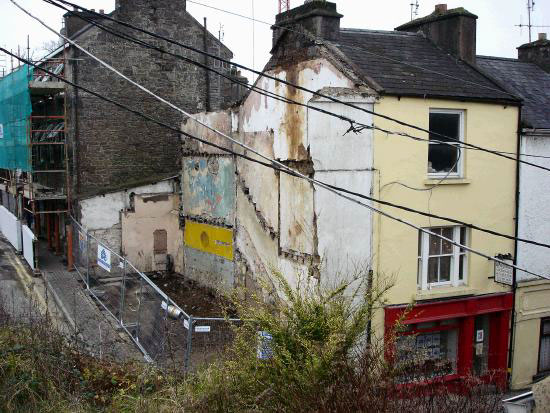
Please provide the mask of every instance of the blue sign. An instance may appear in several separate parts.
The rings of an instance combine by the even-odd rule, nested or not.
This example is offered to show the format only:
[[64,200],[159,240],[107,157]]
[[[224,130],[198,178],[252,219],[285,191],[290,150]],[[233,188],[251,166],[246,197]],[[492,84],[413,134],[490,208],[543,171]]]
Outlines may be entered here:
[[271,344],[272,342],[272,335],[264,331],[258,332],[259,340],[257,354],[257,358],[261,360],[267,360],[273,358],[273,352]]
[[111,272],[111,255],[110,250],[107,249],[99,244],[98,245],[98,249],[97,264],[102,268],[109,272]]

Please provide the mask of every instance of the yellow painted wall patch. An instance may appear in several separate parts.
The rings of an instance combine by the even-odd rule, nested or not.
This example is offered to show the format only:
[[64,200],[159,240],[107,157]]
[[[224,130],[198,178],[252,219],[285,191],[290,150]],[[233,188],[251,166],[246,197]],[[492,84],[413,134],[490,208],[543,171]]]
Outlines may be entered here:
[[221,227],[186,220],[185,225],[184,244],[189,247],[208,253],[217,255],[227,259],[233,262],[233,230]]

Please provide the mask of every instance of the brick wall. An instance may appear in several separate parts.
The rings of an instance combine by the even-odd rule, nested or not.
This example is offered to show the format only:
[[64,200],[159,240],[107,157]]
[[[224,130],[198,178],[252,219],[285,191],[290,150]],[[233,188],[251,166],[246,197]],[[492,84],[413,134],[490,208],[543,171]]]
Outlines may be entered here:
[[[89,196],[140,184],[177,173],[180,168],[181,148],[179,135],[69,86],[67,92],[69,133],[73,197]],[[178,59],[135,45],[94,27],[77,37],[75,41],[134,80],[176,105],[192,113],[205,110],[207,100],[211,111],[228,106],[231,102],[224,96],[223,79],[210,72],[210,95],[206,98],[207,73],[202,69]],[[74,48],[70,52],[71,62],[66,74],[75,82],[178,128],[183,116],[141,91]],[[204,45],[204,27],[185,11],[185,2],[174,0],[119,0],[113,17],[201,49]],[[183,55],[191,59],[204,63],[206,57],[132,31],[133,36]],[[228,59],[232,57],[231,52],[209,33],[207,39],[208,51]],[[219,70],[229,72],[229,67],[208,61]]]

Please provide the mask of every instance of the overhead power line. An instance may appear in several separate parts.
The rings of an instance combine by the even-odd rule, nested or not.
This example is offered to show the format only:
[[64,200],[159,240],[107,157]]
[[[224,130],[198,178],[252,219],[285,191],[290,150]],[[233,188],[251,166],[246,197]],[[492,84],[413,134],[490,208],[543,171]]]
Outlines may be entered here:
[[[109,20],[121,25],[141,32],[187,49],[196,52],[225,63],[251,72],[264,77],[329,100],[343,105],[393,122],[406,127],[430,134],[430,139],[416,137],[404,132],[399,132],[385,131],[383,132],[406,137],[421,141],[435,141],[431,136],[436,136],[443,140],[439,142],[449,145],[449,141],[456,142],[455,146],[460,146],[478,150],[521,163],[550,172],[550,168],[520,159],[514,156],[509,156],[507,152],[501,152],[486,148],[467,142],[463,142],[459,139],[426,129],[368,109],[356,105],[348,102],[345,102],[331,96],[292,83],[274,76],[270,75],[231,61],[207,52],[166,37],[138,27],[129,23],[118,20],[104,14],[100,14],[65,0],[42,0],[48,3],[59,6],[55,2],[66,4],[91,14],[99,16],[103,19]],[[378,127],[365,125],[368,128],[378,129]]]
[[[73,41],[63,36],[19,6],[18,7],[23,11],[59,36],[61,36],[80,50],[135,86],[188,117],[194,120],[198,123],[216,133],[220,134],[226,139],[242,147],[247,150],[252,152],[270,162],[276,162],[270,158],[208,125],[204,122],[197,119],[190,114],[171,103],[158,96],[124,75],[89,52]],[[508,235],[499,233],[495,231],[483,229],[472,224],[466,223],[449,217],[448,221],[462,224],[470,228],[482,230],[512,240],[519,240],[521,239]],[[376,202],[398,208],[402,206],[379,200],[356,193],[348,191],[342,188],[333,188],[335,189]],[[439,216],[403,207],[410,212],[415,212],[422,215],[437,218],[445,218]],[[530,240],[523,240],[523,242],[529,243],[540,246],[544,246],[550,248],[550,246]],[[285,168],[294,172],[295,171],[283,164],[279,163],[279,167]],[[324,182],[318,181],[322,184],[326,185]]]
[[[35,17],[12,0],[15,5],[34,19],[38,21],[48,29],[60,36],[92,58],[126,80],[157,99],[182,113],[195,121],[205,127],[220,135],[226,139],[236,144],[270,162],[275,164],[280,168],[290,171],[293,175],[297,174],[294,170],[281,163],[274,160],[268,157],[240,142],[199,120],[188,113],[163,99],[127,77],[103,61],[84,49],[73,41],[63,36],[50,27],[43,23],[39,18]],[[317,183],[336,190],[339,190],[377,202],[383,203],[384,202],[359,194],[353,193],[341,188],[335,188],[320,181],[317,181],[299,173],[297,175],[313,183]],[[497,233],[493,231],[494,235],[499,235],[509,239],[520,240],[519,238]],[[451,221],[457,222],[473,228],[472,224],[464,223],[460,221],[451,219]],[[529,240],[525,240],[525,242],[543,246],[543,244]],[[428,214],[435,218],[442,218],[434,215]],[[400,207],[395,204],[393,204],[394,207]],[[385,204],[391,205],[389,202]]]
[[[177,58],[199,67],[217,74],[233,83],[243,86],[245,88],[271,98],[285,103],[298,105],[336,118],[351,124],[350,128],[347,132],[359,132],[363,129],[368,129],[377,130],[390,135],[397,135],[410,138],[418,141],[439,143],[456,148],[460,151],[461,149],[478,150],[466,146],[435,139],[427,139],[418,137],[402,132],[398,132],[378,127],[374,125],[367,125],[356,121],[348,117],[294,100],[260,87],[256,84],[250,85],[205,64],[144,41],[108,26],[100,23],[81,14],[73,11],[61,5],[55,3],[50,0],[43,0],[46,2],[62,9],[68,13],[77,17],[115,36],[142,46]],[[518,155],[541,158],[550,158],[550,156],[536,155],[521,153]],[[515,153],[498,151],[496,152],[511,155],[515,155]]]
[[[146,120],[192,139],[247,160],[296,177],[307,180],[314,185],[319,186],[341,197],[366,208],[385,217],[408,226],[428,235],[438,238],[472,253],[487,259],[540,278],[550,280],[550,276],[532,272],[528,270],[495,257],[491,256],[450,239],[387,213],[341,193],[343,192],[366,199],[370,199],[362,194],[357,194],[322,182],[308,177],[274,160],[267,158],[270,162],[263,162],[245,155],[233,151],[229,149],[197,137],[167,124],[91,90],[66,79],[24,58],[18,56],[1,47],[0,50],[28,65],[36,67],[63,82],[98,98],[130,112]],[[435,218],[444,218],[429,214]],[[216,132],[224,137],[223,132]],[[406,207],[395,207],[406,210]],[[244,145],[239,142],[240,146]],[[385,203],[380,201],[375,202]],[[256,153],[253,149],[252,152]]]
[[[346,46],[347,48],[364,52],[373,56],[414,68],[430,73],[436,74],[440,76],[456,80],[473,85],[513,96],[512,94],[506,91],[454,76],[421,66],[409,63],[373,52],[362,46]],[[193,0],[187,0],[188,3],[192,3],[203,7],[208,8],[256,22],[272,27],[274,27],[286,30],[290,32],[296,33],[308,38],[315,37],[316,41],[324,43],[324,39],[315,36],[311,33],[307,33],[284,26],[256,19],[256,18],[229,11],[229,10],[224,9],[198,2]]]

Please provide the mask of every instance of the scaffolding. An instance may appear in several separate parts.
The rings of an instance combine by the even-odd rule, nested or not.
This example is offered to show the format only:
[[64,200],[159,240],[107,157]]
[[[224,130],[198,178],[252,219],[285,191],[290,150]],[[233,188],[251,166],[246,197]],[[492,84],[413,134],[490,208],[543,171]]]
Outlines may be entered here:
[[42,226],[49,247],[59,255],[61,251],[61,237],[64,230],[65,219],[70,209],[70,193],[68,147],[67,142],[65,84],[43,70],[43,68],[63,78],[66,66],[65,57],[46,60],[40,68],[35,70],[35,76],[30,86],[32,105],[32,113],[28,120],[28,130],[27,139],[29,163],[31,167],[26,179],[24,211],[32,217],[33,229],[36,235],[40,237]]

